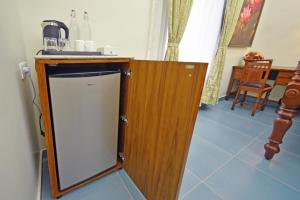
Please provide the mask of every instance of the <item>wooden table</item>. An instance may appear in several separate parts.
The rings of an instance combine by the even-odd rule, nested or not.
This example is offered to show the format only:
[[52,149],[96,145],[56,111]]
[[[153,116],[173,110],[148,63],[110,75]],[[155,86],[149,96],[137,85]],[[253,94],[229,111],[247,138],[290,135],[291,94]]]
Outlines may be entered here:
[[269,138],[269,142],[264,146],[265,148],[265,158],[269,160],[273,158],[274,154],[279,153],[280,149],[279,146],[282,142],[282,140],[284,136],[287,131],[292,125],[292,120],[295,116],[298,111],[299,111],[300,103],[300,62],[299,60],[298,65],[298,66],[294,75],[292,79],[288,84],[284,94],[280,108],[278,112],[278,116],[276,118],[274,122],[273,129],[270,137]]
[[[281,85],[286,86],[291,80],[291,79],[296,71],[296,69],[290,67],[272,66],[270,74],[268,78],[270,80],[275,80],[275,82],[273,86],[277,85]],[[239,81],[241,78],[243,70],[243,66],[233,66],[233,68],[231,76],[227,90],[225,99],[228,100],[229,97],[231,93],[234,82],[235,81]]]

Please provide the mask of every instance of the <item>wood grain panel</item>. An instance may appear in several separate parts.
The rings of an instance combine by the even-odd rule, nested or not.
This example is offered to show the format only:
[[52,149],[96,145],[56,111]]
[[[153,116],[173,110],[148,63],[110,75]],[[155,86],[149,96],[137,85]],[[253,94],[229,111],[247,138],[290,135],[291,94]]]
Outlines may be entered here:
[[[294,72],[296,71],[295,67],[278,66],[277,66],[272,66],[271,69],[271,71],[278,72],[284,72],[282,71],[289,72]],[[240,66],[233,66],[233,70],[237,69],[241,69],[245,66],[241,65],[238,65]]]
[[64,64],[73,63],[71,64],[78,63],[112,63],[127,63],[132,59],[39,59],[35,61],[37,62],[35,63],[40,64]]
[[233,70],[232,74],[233,73],[232,77],[233,75],[234,79],[238,79],[238,80],[242,78],[243,69],[235,69],[237,70]]
[[277,76],[278,77],[283,78],[281,77],[286,78],[287,78],[291,79],[294,75],[294,72],[292,71],[288,72],[284,71],[280,72],[279,72]]
[[286,78],[278,77],[280,78],[276,78],[275,85],[279,85],[286,86],[291,80],[291,78]]
[[[121,81],[120,96],[120,108],[119,110],[120,116],[125,115],[126,111],[126,107],[128,98],[128,92],[127,92],[128,84],[130,77],[124,75],[124,73],[121,77]],[[126,123],[125,123],[120,120],[119,124],[118,143],[118,151],[119,153],[123,153],[124,151],[124,135]],[[127,63],[122,64],[121,69],[123,73],[125,72],[129,72],[129,62]]]
[[45,132],[45,144],[47,152],[48,163],[50,179],[51,192],[53,196],[59,196],[59,194],[57,178],[55,158],[53,136],[51,121],[51,118],[49,102],[48,91],[47,84],[46,69],[45,65],[42,63],[36,62],[36,69],[38,81],[41,110],[43,115],[43,124]]
[[132,76],[128,83],[128,98],[126,106],[126,114],[129,122],[125,128],[125,143],[124,150],[125,158],[124,167],[128,174],[133,180],[148,200],[172,200],[177,199],[190,143],[199,105],[204,82],[207,64],[149,61],[130,61],[130,68],[132,72]]
[[275,85],[281,85],[285,86],[291,81],[294,74],[294,72],[292,71],[280,71],[277,76],[275,81]]

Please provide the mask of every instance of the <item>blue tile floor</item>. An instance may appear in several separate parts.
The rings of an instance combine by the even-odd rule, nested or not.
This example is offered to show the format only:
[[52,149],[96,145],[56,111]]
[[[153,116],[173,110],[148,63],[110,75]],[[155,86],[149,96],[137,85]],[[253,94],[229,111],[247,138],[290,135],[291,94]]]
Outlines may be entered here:
[[[276,116],[275,107],[269,106],[262,112],[258,111],[254,117],[250,116],[251,112],[250,108],[251,104],[246,103],[243,108],[237,105],[234,111],[229,110],[232,102],[223,100],[217,106],[208,106],[200,110],[197,119],[195,127],[179,197],[182,200],[277,200],[300,200],[300,116],[297,116],[292,127],[288,132],[281,147],[281,152],[274,157],[272,161],[268,161],[264,159],[264,150],[263,146],[266,142],[272,128],[273,122]],[[142,200],[144,198],[123,169],[116,172],[61,197],[61,200],[94,200],[98,199],[109,200]],[[46,157],[43,166],[42,200],[52,200],[50,195],[49,176],[47,166]]]
[[257,110],[255,117],[250,117],[252,104],[246,103],[243,108],[238,104],[233,112],[230,109],[232,101],[228,101],[222,100],[215,106],[207,106],[199,111],[198,115],[184,175],[180,195],[180,199],[185,200],[286,200],[300,200],[300,115],[297,116],[292,127],[288,132],[281,147],[281,152],[274,157],[272,161],[268,161],[264,159],[264,146],[272,129],[273,123],[276,116],[275,107],[269,106],[262,112]]
[[[124,170],[120,170],[113,173],[83,187],[71,192],[64,195],[59,200],[143,200],[145,199],[138,189],[136,187],[132,181],[128,176]],[[47,159],[45,150],[43,154],[42,179],[42,187],[41,200],[53,200],[56,199],[51,197],[50,188],[49,174],[48,170]]]

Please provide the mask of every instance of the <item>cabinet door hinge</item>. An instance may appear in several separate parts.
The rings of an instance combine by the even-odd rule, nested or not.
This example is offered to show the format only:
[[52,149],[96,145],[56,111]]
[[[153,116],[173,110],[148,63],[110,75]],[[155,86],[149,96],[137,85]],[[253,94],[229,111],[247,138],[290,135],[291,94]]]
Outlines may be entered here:
[[127,124],[128,124],[128,120],[126,116],[125,115],[121,115],[120,118],[121,121]]
[[132,74],[131,70],[125,71],[126,70],[122,71],[122,74],[127,77],[130,78]]
[[124,153],[123,152],[119,152],[119,156],[122,161],[125,161]]

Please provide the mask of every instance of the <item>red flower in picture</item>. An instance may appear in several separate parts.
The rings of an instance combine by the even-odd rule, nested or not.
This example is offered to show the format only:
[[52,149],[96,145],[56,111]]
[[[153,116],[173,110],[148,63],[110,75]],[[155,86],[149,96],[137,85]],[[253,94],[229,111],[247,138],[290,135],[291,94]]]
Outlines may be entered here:
[[240,16],[240,22],[241,24],[245,24],[250,20],[251,16],[251,13],[252,9],[249,5],[245,7],[244,6],[243,11]]
[[260,7],[262,2],[262,0],[250,0],[250,6],[252,9],[253,13],[257,11]]

